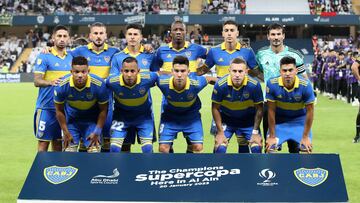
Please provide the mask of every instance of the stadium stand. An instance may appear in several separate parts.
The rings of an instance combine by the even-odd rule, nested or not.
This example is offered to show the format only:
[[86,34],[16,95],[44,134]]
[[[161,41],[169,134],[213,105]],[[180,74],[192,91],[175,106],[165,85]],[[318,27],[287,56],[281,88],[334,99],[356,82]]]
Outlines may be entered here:
[[140,13],[155,14],[167,14],[188,13],[189,0],[151,0],[147,1],[143,0],[118,0],[114,1],[106,0],[88,0],[84,1],[78,0],[43,0],[39,1],[22,0],[18,1],[0,1],[0,13],[10,13],[20,15],[57,14],[55,15],[92,14],[123,14],[128,15]]
[[310,12],[309,6],[307,0],[301,0],[291,1],[291,3],[288,2],[290,1],[284,0],[271,0],[271,3],[266,3],[265,4],[263,0],[250,0],[252,1],[247,1],[247,9],[246,13],[249,14],[309,14]]
[[201,13],[204,14],[246,14],[246,0],[207,0],[203,6]]
[[326,0],[309,0],[308,3],[309,1],[310,14],[315,15],[338,15],[336,14],[343,15],[348,15],[353,13],[352,10],[352,2],[349,0],[332,0],[334,1]]
[[15,36],[11,36],[7,37],[3,36],[0,39],[0,62],[1,72],[5,73],[9,72],[13,72],[12,68],[11,68],[18,58],[20,54],[21,54],[24,47],[24,41],[20,39],[19,39]]

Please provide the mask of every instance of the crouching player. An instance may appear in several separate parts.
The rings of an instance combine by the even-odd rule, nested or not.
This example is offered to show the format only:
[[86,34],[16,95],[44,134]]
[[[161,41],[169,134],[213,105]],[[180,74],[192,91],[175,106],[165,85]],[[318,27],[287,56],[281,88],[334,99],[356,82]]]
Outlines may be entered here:
[[108,103],[109,95],[104,81],[100,78],[92,74],[89,74],[88,62],[85,57],[80,56],[73,58],[72,63],[71,75],[65,76],[59,86],[56,87],[54,93],[54,99],[56,110],[56,116],[61,128],[63,132],[63,150],[69,152],[74,152],[78,151],[79,143],[81,139],[89,152],[100,152],[101,148],[100,143],[102,131],[107,115]]
[[152,102],[149,89],[154,86],[158,78],[157,73],[151,72],[140,72],[136,58],[130,57],[126,57],[122,62],[121,74],[110,77],[107,81],[107,87],[113,92],[115,101],[115,108],[113,114],[113,120],[111,128],[110,152],[120,152],[128,132],[128,128],[136,129],[143,153],[149,153],[153,152],[152,141],[153,141],[154,125],[152,110]]
[[173,58],[172,69],[172,76],[162,75],[164,76],[159,77],[157,84],[163,94],[162,110],[159,133],[159,151],[163,153],[168,153],[173,142],[179,132],[182,132],[185,137],[191,142],[192,150],[195,153],[200,153],[203,149],[203,131],[200,113],[201,102],[197,94],[211,81],[215,81],[216,78],[200,76],[190,76],[189,61],[186,57],[180,55]]
[[215,141],[215,153],[226,153],[228,141],[229,141],[234,133],[236,134],[239,146],[238,151],[240,153],[261,153],[262,145],[262,139],[259,133],[259,126],[262,120],[263,106],[263,96],[260,83],[256,80],[247,75],[248,70],[247,69],[246,61],[241,58],[236,58],[231,61],[229,69],[229,74],[220,79],[215,85],[212,95],[212,113],[217,129]]
[[296,60],[291,57],[285,57],[280,60],[280,77],[271,78],[267,81],[266,98],[268,102],[268,120],[269,128],[268,137],[266,141],[266,148],[268,152],[275,149],[284,142],[288,140],[292,140],[298,143],[301,150],[311,154],[312,150],[311,137],[312,137],[311,128],[313,120],[314,108],[314,104],[315,99],[313,90],[310,81],[297,76]]

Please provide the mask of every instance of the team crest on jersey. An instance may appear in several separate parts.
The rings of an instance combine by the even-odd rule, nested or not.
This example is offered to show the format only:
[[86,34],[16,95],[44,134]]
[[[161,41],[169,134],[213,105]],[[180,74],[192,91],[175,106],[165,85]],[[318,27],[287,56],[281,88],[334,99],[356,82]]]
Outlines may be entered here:
[[294,97],[295,101],[299,102],[301,99],[302,98],[301,95],[295,95]]
[[320,168],[309,169],[305,168],[299,168],[301,169],[294,170],[294,174],[297,179],[304,184],[309,186],[313,187],[317,186],[321,184],[327,179],[328,175],[328,171],[324,169]]
[[142,63],[145,67],[148,63],[149,62],[145,59],[142,59]]
[[54,63],[56,64],[53,66],[57,67],[61,65],[59,63]]
[[78,171],[78,169],[74,167],[70,166],[63,167],[55,166],[51,166],[46,168],[45,168],[43,172],[46,180],[53,184],[60,184],[65,182],[69,180],[75,176]]
[[190,58],[192,54],[190,51],[186,51],[188,52],[185,52],[186,57]]
[[87,57],[87,61],[90,61],[90,57]]
[[169,55],[168,53],[167,58],[171,58],[172,57],[170,53]]
[[146,92],[145,87],[144,89],[143,87],[139,89],[139,93],[142,95]]
[[187,99],[190,100],[192,100],[194,98],[194,94],[192,93],[191,93],[187,95]]
[[40,65],[42,63],[42,59],[38,59],[37,61],[37,65]]
[[246,99],[248,99],[250,95],[249,92],[245,91],[244,93],[243,91],[243,97]]
[[93,98],[93,94],[90,92],[86,94],[86,96],[88,99],[92,99]]
[[225,60],[223,58],[219,58],[218,62],[223,62]]
[[109,56],[105,56],[104,59],[107,63],[110,61],[110,57]]

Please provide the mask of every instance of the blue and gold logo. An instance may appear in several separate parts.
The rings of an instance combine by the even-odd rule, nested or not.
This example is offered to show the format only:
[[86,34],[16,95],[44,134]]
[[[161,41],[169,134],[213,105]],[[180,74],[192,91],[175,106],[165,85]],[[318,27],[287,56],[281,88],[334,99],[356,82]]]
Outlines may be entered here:
[[69,180],[75,176],[78,170],[77,168],[70,166],[63,167],[55,166],[51,166],[44,169],[44,176],[46,180],[53,184],[60,184],[65,182]]
[[301,168],[293,171],[295,176],[298,180],[306,185],[313,187],[317,186],[321,184],[327,179],[328,175],[328,171],[324,169],[320,168],[310,169],[305,168]]

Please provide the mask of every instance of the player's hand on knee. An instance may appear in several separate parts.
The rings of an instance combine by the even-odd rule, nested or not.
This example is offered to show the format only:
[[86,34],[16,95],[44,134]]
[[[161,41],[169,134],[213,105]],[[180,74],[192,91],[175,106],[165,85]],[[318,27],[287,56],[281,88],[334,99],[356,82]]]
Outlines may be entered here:
[[269,136],[266,141],[266,152],[268,153],[272,151],[276,150],[277,141],[275,136]]
[[250,141],[249,139],[249,144],[250,146],[254,144],[256,144],[261,147],[263,146],[262,141],[262,137],[258,134],[252,134]]
[[303,152],[312,153],[312,150],[313,148],[310,140],[309,137],[304,137],[301,139],[300,146],[300,150]]
[[99,140],[99,136],[94,133],[91,133],[89,137],[87,137],[87,140],[91,141],[90,142],[90,146],[89,144],[90,148],[92,146],[99,147],[100,142]]
[[222,144],[223,144],[227,145],[228,143],[228,141],[226,137],[225,136],[223,131],[220,132],[219,130],[216,134],[215,141],[215,146],[216,148],[220,146]]
[[70,144],[74,144],[73,136],[68,132],[64,132],[63,135],[64,150],[69,147]]

